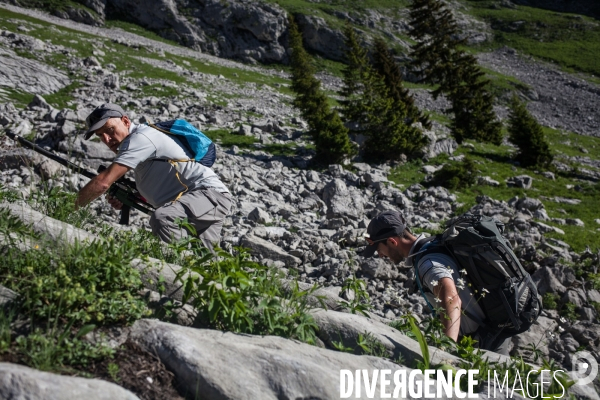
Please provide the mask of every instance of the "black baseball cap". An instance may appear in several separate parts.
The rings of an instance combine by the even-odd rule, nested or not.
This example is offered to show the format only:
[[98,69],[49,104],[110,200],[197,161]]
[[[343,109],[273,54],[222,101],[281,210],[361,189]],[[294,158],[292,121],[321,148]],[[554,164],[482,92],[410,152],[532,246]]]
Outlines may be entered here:
[[120,118],[125,115],[126,115],[123,109],[119,106],[115,104],[110,103],[106,103],[99,106],[91,113],[90,113],[86,119],[86,130],[84,134],[86,140],[92,136],[96,130],[101,128],[110,118]]
[[400,212],[393,210],[388,210],[381,213],[371,220],[368,226],[366,236],[374,243],[367,246],[362,255],[365,257],[372,257],[378,247],[378,243],[390,237],[397,236],[401,236],[404,231],[408,226],[404,217]]

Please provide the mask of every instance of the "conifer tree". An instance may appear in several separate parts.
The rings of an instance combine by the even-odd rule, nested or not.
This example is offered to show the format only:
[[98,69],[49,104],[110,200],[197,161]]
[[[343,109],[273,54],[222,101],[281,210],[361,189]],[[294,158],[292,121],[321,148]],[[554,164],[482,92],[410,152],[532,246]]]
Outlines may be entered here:
[[440,0],[413,0],[410,10],[411,27],[410,34],[416,39],[417,43],[413,45],[411,55],[414,60],[412,64],[421,74],[425,83],[441,85],[432,93],[436,98],[443,92],[447,91],[447,87],[455,85],[457,77],[453,74],[453,67],[455,67],[457,47],[464,42],[458,39],[460,31],[451,13]]
[[351,121],[360,125],[364,129],[375,116],[374,109],[381,108],[382,104],[376,104],[382,100],[378,94],[383,88],[384,83],[375,75],[368,58],[366,49],[359,44],[358,39],[353,27],[348,22],[343,31],[345,36],[346,56],[346,65],[343,70],[343,86],[339,93],[343,97],[340,102],[343,116],[347,121]]
[[441,0],[413,0],[410,13],[412,29],[410,33],[417,39],[417,44],[412,47],[413,64],[423,76],[423,82],[440,85],[433,93],[436,98],[442,93],[451,101],[451,107],[446,111],[454,113],[451,128],[454,137],[459,144],[466,139],[474,139],[478,141],[500,144],[502,140],[501,131],[501,124],[497,119],[493,109],[494,98],[489,89],[490,80],[486,79],[475,58],[463,51],[460,47],[465,41],[458,38],[460,32],[452,14]]
[[542,128],[535,118],[529,112],[524,103],[520,101],[516,95],[513,95],[510,106],[510,110],[508,126],[509,140],[519,148],[516,158],[522,166],[529,167],[538,166],[536,167],[546,168],[551,164],[553,157],[550,151],[548,142],[546,140]]
[[369,61],[366,49],[359,44],[355,30],[348,24],[344,30],[346,37],[347,57],[348,63],[344,70],[344,84],[340,94],[344,97],[341,101],[344,117],[358,124],[357,131],[368,137],[364,145],[364,158],[370,161],[380,162],[398,159],[404,154],[410,157],[420,156],[423,148],[428,142],[428,138],[423,135],[420,129],[407,124],[407,108],[406,104],[394,98],[386,84],[385,78],[377,73]]
[[348,130],[344,125],[337,112],[330,107],[327,96],[321,89],[321,82],[315,78],[315,70],[311,58],[304,48],[302,42],[302,36],[292,16],[289,16],[289,43],[292,50],[291,60],[292,78],[291,90],[296,94],[293,104],[301,111],[303,117],[307,122],[316,147],[316,162],[325,164],[338,163],[342,161],[348,156],[354,154],[355,150],[348,137]]
[[456,65],[461,69],[456,74],[461,82],[455,86],[450,88],[447,96],[451,102],[451,110],[454,115],[451,125],[451,130],[454,137],[459,144],[466,139],[473,139],[480,142],[488,142],[499,146],[502,142],[502,124],[497,119],[493,107],[493,96],[488,90],[489,80],[485,78],[483,73],[478,66],[475,58],[470,55],[463,55],[464,60]]
[[373,57],[373,66],[377,73],[383,77],[385,85],[389,92],[389,96],[395,101],[395,106],[402,106],[406,108],[407,118],[405,122],[410,125],[414,122],[420,122],[424,128],[431,129],[431,123],[427,115],[423,114],[414,104],[414,99],[407,88],[403,87],[402,73],[398,64],[394,59],[386,43],[380,38],[375,38]]

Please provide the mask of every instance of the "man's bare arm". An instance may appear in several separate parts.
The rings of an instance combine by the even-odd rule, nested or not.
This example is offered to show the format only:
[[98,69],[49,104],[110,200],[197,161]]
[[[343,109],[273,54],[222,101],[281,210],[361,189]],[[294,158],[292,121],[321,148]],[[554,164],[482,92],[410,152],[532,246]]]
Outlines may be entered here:
[[461,309],[461,301],[457,291],[453,280],[449,278],[441,278],[438,286],[434,287],[434,296],[441,300],[441,305],[442,309],[441,314],[441,321],[445,328],[445,334],[455,341],[457,341],[460,327]]
[[86,205],[106,192],[114,182],[120,178],[128,172],[130,168],[117,163],[112,163],[108,168],[100,173],[83,187],[79,192],[75,203],[76,209],[77,209]]

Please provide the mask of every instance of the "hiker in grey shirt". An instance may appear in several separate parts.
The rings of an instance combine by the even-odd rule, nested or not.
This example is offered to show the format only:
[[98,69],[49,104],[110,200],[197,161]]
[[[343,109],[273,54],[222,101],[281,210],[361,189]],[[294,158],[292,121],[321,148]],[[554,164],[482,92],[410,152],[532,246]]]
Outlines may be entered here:
[[[494,332],[488,332],[474,320],[485,321],[485,315],[472,292],[467,285],[463,276],[464,272],[459,271],[455,262],[449,255],[441,253],[426,254],[420,258],[416,269],[419,275],[419,281],[423,286],[423,293],[429,303],[436,309],[440,309],[440,320],[444,326],[445,334],[456,342],[464,335],[472,336],[479,344],[479,348],[494,351],[498,353],[508,355],[510,338],[499,336]],[[390,210],[381,213],[371,220],[367,229],[367,247],[362,256],[371,257],[377,250],[378,256],[389,258],[392,262],[398,263],[406,258],[406,266],[413,267],[412,260],[425,239],[424,235],[414,236],[409,230],[405,219],[401,213]]]
[[[227,188],[210,168],[196,162],[180,162],[193,159],[193,155],[178,138],[163,133],[147,125],[138,125],[131,122],[121,107],[114,104],[103,104],[95,109],[87,118],[85,138],[89,139],[94,134],[117,155],[112,164],[81,189],[76,200],[76,206],[81,207],[105,193],[112,184],[133,168],[137,189],[146,201],[157,208],[149,220],[153,233],[166,242],[186,236],[188,232],[175,223],[176,218],[186,219],[194,227],[206,247],[211,248],[213,244],[219,242],[223,221],[231,206],[231,197]],[[121,209],[122,203],[116,199],[108,196],[109,203],[116,209]]]

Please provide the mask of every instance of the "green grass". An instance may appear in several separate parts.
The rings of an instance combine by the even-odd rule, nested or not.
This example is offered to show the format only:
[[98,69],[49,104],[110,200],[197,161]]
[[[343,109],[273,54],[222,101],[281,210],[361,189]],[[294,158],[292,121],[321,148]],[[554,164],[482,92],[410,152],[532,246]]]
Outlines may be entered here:
[[[561,197],[582,200],[579,205],[571,205],[554,202],[546,199],[542,200],[550,218],[580,218],[585,224],[585,228],[566,225],[557,225],[550,221],[545,222],[563,230],[565,234],[550,233],[545,236],[558,238],[570,244],[576,252],[583,251],[587,245],[600,244],[600,234],[594,221],[597,217],[597,207],[600,190],[599,184],[592,182],[574,182],[575,177],[571,173],[563,174],[556,173],[556,180],[552,180],[532,170],[513,166],[511,155],[513,151],[510,147],[470,142],[476,147],[472,150],[461,146],[454,155],[464,154],[476,161],[477,176],[489,176],[500,183],[499,188],[483,185],[475,185],[457,192],[458,202],[466,204],[459,210],[464,211],[476,203],[476,196],[486,195],[494,199],[507,201],[515,196],[538,198],[545,196],[550,198]],[[592,159],[600,159],[600,139],[568,133],[564,134],[550,129],[545,129],[554,152],[559,149],[564,153],[583,155],[577,148],[581,146],[587,148]],[[415,183],[427,185],[424,181],[425,175],[422,171],[422,161],[416,160],[393,169],[388,178],[407,187]],[[524,174],[533,177],[532,189],[526,190],[507,186],[505,182],[507,178]],[[441,165],[448,162],[448,155],[441,155],[428,161],[428,165]],[[583,189],[579,192],[566,187],[575,183],[581,185]],[[567,146],[561,144],[566,140],[570,140],[577,145]],[[567,214],[561,213],[563,209]]]
[[131,33],[153,40],[159,41],[173,46],[184,47],[175,41],[164,38],[156,33],[150,30],[144,28],[139,25],[127,21],[116,19],[107,19],[105,22],[105,27],[111,29],[118,28]]
[[258,141],[255,137],[251,136],[245,136],[232,133],[230,130],[224,129],[216,129],[214,130],[209,130],[203,131],[204,134],[214,141],[225,147],[229,147],[235,145],[242,148],[248,148]]
[[0,94],[2,95],[2,98],[12,102],[17,108],[22,108],[28,105],[33,99],[34,95],[29,93],[24,92],[12,88],[8,88],[2,87]]
[[[486,0],[466,0],[465,2],[471,9],[466,11],[490,23],[494,29],[494,40],[493,47],[508,46],[530,55],[557,63],[567,71],[578,71],[600,76],[600,63],[597,56],[600,52],[600,24],[596,20],[586,17],[523,6],[516,6],[516,9],[503,8],[495,9],[490,7],[496,1]],[[484,45],[489,48],[489,43]]]

